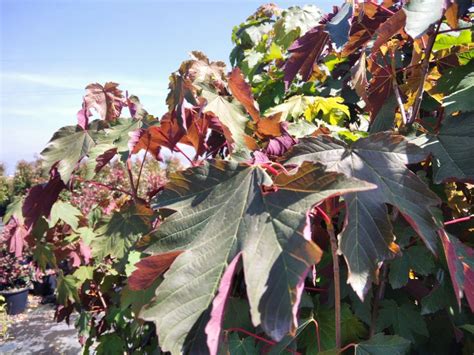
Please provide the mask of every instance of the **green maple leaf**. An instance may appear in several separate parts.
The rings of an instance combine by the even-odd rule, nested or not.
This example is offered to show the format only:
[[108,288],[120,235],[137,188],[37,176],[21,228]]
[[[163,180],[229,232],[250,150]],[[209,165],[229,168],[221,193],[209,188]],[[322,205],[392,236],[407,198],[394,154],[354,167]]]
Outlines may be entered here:
[[[344,343],[348,343],[357,341],[366,335],[367,331],[363,324],[352,312],[348,304],[343,303],[341,307],[341,327],[342,339]],[[318,323],[320,333],[321,347],[324,350],[329,350],[335,347],[335,314],[333,308],[323,308],[316,313],[316,320]],[[317,346],[316,339],[314,340],[313,346]]]
[[149,232],[153,213],[149,208],[142,204],[127,203],[119,211],[115,211],[111,217],[105,218],[95,232],[98,236],[92,240],[92,248],[94,257],[100,260],[109,255],[117,258],[121,258],[128,252],[130,248],[140,237]]
[[101,335],[99,339],[99,344],[97,347],[97,355],[103,355],[124,354],[124,349],[128,346],[125,342],[118,334],[114,333],[108,333],[110,334]]
[[389,280],[392,288],[396,289],[405,286],[408,281],[408,278],[410,270],[414,270],[418,274],[426,276],[432,272],[435,266],[433,258],[427,249],[423,246],[414,246],[404,251],[402,256],[397,258],[390,263],[390,267]]
[[465,113],[458,116],[452,116],[445,119],[439,133],[435,135],[430,134],[422,135],[411,142],[420,145],[426,151],[433,155],[432,163],[434,171],[433,176],[434,182],[438,184],[449,179],[470,180],[474,179],[474,156],[471,149],[474,145],[474,114],[470,113]]
[[312,28],[317,25],[323,16],[322,11],[313,5],[306,5],[302,7],[293,6],[283,11],[281,18],[274,24],[275,42],[281,45],[285,48],[288,48],[292,42]]
[[246,137],[245,131],[246,125],[249,120],[235,103],[230,102],[224,97],[215,94],[210,91],[203,90],[203,96],[207,97],[208,103],[204,111],[205,112],[212,112],[224,126],[224,134],[227,140],[231,143],[235,143],[235,147],[237,150],[246,148],[245,135]]
[[284,102],[280,104],[270,108],[265,111],[265,116],[269,117],[278,113],[281,113],[281,120],[286,121],[292,118],[295,119],[300,117],[304,112],[307,107],[311,102],[311,98],[306,96],[296,95],[291,97]]
[[80,125],[72,126],[67,126],[60,129],[55,133],[44,150],[40,153],[43,161],[43,167],[48,170],[57,163],[57,168],[62,180],[66,183],[68,182],[72,173],[75,169],[79,161],[87,155],[90,149],[96,145],[96,140],[100,131],[105,125],[105,121],[93,121],[85,131]]
[[443,105],[445,108],[445,114],[450,114],[456,111],[469,112],[474,111],[474,105],[472,105],[472,97],[474,93],[474,60],[470,60],[466,65],[461,66],[450,69],[443,73],[443,74],[436,84],[435,90],[446,95],[443,99]]
[[228,353],[235,355],[256,355],[260,354],[260,353],[254,339],[250,337],[246,337],[242,339],[240,339],[238,334],[234,333],[229,335],[227,344],[228,348]]
[[24,203],[24,196],[15,196],[6,208],[5,213],[2,219],[3,223],[7,224],[12,217],[13,217],[17,218],[22,224],[24,221],[24,219],[22,211],[22,207]]
[[129,133],[134,131],[138,129],[142,126],[142,121],[128,118],[118,118],[116,121],[112,122],[110,127],[105,129],[98,137],[97,142],[98,145],[105,145],[109,150],[108,146],[112,145],[117,148],[118,153],[125,152],[129,151],[128,143],[130,139]]
[[377,330],[380,331],[392,326],[394,332],[404,338],[409,340],[414,343],[416,342],[416,336],[421,336],[428,337],[429,335],[425,321],[418,308],[414,304],[408,303],[403,303],[400,307],[394,300],[384,300],[381,304],[377,321]]
[[293,147],[287,154],[287,163],[298,164],[307,161],[319,162],[327,165],[328,170],[335,171],[378,185],[376,190],[345,195],[348,216],[346,225],[340,236],[339,247],[346,260],[349,270],[348,281],[362,300],[370,285],[379,262],[393,257],[393,252],[390,246],[393,240],[392,226],[388,218],[386,204],[394,205],[406,218],[422,238],[431,251],[436,252],[438,223],[434,214],[434,207],[440,203],[439,199],[416,175],[406,168],[406,164],[420,162],[426,158],[426,153],[416,145],[409,143],[403,136],[387,133],[380,133],[358,140],[350,145],[338,140],[323,136],[301,139],[299,144]]
[[395,335],[385,335],[382,333],[378,333],[368,340],[360,343],[355,346],[355,355],[398,355],[407,354],[410,348],[410,342],[406,339],[402,337]]
[[72,275],[65,276],[61,274],[58,276],[57,287],[57,297],[59,304],[63,305],[67,305],[69,303],[80,302],[77,287],[78,280]]
[[262,326],[266,333],[277,340],[296,330],[294,317],[298,296],[297,286],[302,282],[310,266],[320,259],[321,250],[304,235],[308,208],[323,199],[349,191],[371,189],[372,185],[348,178],[341,174],[325,172],[321,165],[305,164],[293,175],[280,174],[275,181],[278,192],[264,193],[262,187],[272,185],[272,179],[260,167],[224,161],[215,161],[172,175],[170,182],[157,198],[155,207],[177,210],[159,228],[153,236],[154,243],[147,251],[155,254],[178,250],[185,250],[173,263],[156,292],[156,301],[141,313],[143,319],[155,322],[162,350],[179,353],[201,341],[210,306],[218,287],[222,275],[232,260],[242,255],[244,275],[253,324]]
[[77,230],[79,221],[79,217],[82,216],[81,211],[67,202],[65,202],[58,200],[53,206],[51,210],[49,220],[49,224],[50,228],[54,227],[57,223],[60,220],[64,222],[70,226],[73,230]]

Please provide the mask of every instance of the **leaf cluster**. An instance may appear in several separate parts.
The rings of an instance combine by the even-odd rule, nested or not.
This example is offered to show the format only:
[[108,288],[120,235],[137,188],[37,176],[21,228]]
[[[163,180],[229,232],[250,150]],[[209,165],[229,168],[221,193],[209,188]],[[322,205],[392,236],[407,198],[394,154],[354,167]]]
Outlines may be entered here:
[[[466,1],[412,0],[407,4],[395,1],[347,3],[326,15],[313,5],[285,9],[266,4],[233,30],[230,73],[223,62],[213,61],[197,50],[170,77],[167,112],[159,118],[147,113],[136,96],[124,95],[116,83],[89,84],[77,124],[59,129],[41,154],[51,179],[31,188],[23,202],[9,206],[8,219],[24,232],[6,236],[20,254],[25,240],[32,245],[38,265],[56,267],[66,254],[71,262],[59,278],[57,318],[64,319],[74,310],[80,313],[77,324],[86,351],[96,342],[98,353],[116,352],[141,353],[163,352],[180,353],[338,353],[350,349],[358,354],[473,352],[474,275],[473,222],[474,139],[472,35],[470,5]],[[179,154],[187,168],[174,167],[158,177],[156,163]],[[97,192],[91,185],[107,191],[104,204],[80,202]],[[62,197],[66,190],[72,190],[73,205]],[[110,180],[99,181],[105,171]],[[142,167],[155,165],[147,174]]]

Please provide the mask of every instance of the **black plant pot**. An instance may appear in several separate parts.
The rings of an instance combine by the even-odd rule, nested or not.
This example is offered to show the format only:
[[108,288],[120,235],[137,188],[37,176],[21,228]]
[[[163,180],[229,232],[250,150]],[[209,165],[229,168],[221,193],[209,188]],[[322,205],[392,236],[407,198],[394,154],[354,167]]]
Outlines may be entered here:
[[5,299],[7,307],[7,314],[11,315],[15,315],[23,312],[26,308],[28,297],[29,287],[25,287],[25,288],[6,291],[0,291],[0,295],[2,295]]
[[54,282],[55,280],[55,275],[46,275],[48,276],[44,276],[41,282],[37,281],[33,281],[33,294],[37,296],[41,296],[44,297],[54,293],[55,289],[55,285],[52,285],[52,280],[54,276]]

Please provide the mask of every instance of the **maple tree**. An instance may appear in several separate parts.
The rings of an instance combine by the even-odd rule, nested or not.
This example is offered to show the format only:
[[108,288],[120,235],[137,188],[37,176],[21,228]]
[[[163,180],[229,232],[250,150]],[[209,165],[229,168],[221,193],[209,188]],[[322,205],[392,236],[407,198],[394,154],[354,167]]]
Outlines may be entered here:
[[[94,343],[97,353],[283,353],[353,352],[357,354],[473,352],[474,306],[473,192],[474,106],[469,98],[474,92],[472,23],[469,1],[412,0],[406,3],[396,1],[347,3],[326,15],[312,5],[282,9],[273,4],[263,5],[243,23],[233,29],[232,70],[196,51],[170,76],[168,110],[160,119],[146,112],[137,97],[125,95],[114,82],[89,85],[75,125],[59,129],[41,154],[51,179],[30,189],[24,201],[16,200],[7,208],[5,241],[19,255],[27,243],[39,265],[58,267],[58,260],[70,259],[70,268],[59,272],[57,319],[64,320],[74,311],[79,313],[76,323],[86,353]],[[181,156],[188,166],[161,177],[144,176],[143,168],[170,153]],[[89,186],[106,191],[104,201],[97,204],[83,202],[85,196],[98,193]],[[97,181],[110,165],[116,168],[110,184]]]

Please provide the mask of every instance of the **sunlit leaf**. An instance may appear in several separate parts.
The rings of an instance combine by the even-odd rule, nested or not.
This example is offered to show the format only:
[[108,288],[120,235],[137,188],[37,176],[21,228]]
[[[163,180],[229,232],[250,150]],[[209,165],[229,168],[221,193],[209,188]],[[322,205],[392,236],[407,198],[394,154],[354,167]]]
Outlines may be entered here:
[[359,296],[363,298],[368,289],[380,262],[393,256],[390,244],[393,240],[392,226],[387,216],[386,203],[395,205],[423,239],[430,250],[436,251],[438,222],[432,210],[440,202],[438,197],[413,173],[406,168],[406,164],[411,164],[424,160],[426,155],[421,148],[409,143],[401,136],[388,133],[380,133],[358,140],[349,146],[342,142],[325,136],[302,139],[300,144],[293,147],[287,154],[288,163],[297,164],[307,161],[319,162],[327,165],[329,170],[339,172],[377,185],[378,189],[368,192],[361,192],[345,195],[348,213],[346,225],[341,235],[339,248],[346,259],[350,271],[348,281]]
[[419,145],[425,150],[433,155],[432,161],[434,172],[433,177],[434,183],[440,183],[445,181],[454,179],[461,180],[474,180],[474,157],[472,153],[472,148],[474,145],[474,114],[461,114],[463,115],[447,117],[444,121],[439,133],[435,135],[429,134],[420,136],[413,142]]
[[411,0],[410,2],[404,5],[403,10],[406,16],[405,32],[413,38],[417,38],[423,35],[430,27],[430,26],[438,21],[442,18],[445,4],[443,0]]
[[174,175],[162,194],[157,196],[157,206],[178,210],[163,223],[153,237],[156,242],[147,250],[156,254],[176,250],[186,250],[174,262],[157,291],[158,302],[153,303],[142,315],[143,319],[155,321],[163,349],[174,353],[190,346],[184,336],[189,333],[199,338],[208,317],[209,307],[216,292],[223,272],[238,252],[242,252],[245,278],[253,323],[261,326],[273,338],[279,340],[288,333],[293,333],[296,329],[295,311],[299,302],[300,287],[311,264],[320,260],[320,250],[304,233],[308,209],[315,203],[329,196],[355,190],[372,188],[367,184],[346,178],[342,175],[324,172],[319,165],[306,164],[294,175],[279,175],[275,183],[279,191],[272,193],[263,193],[261,185],[272,185],[272,180],[261,168],[220,161],[215,161]]

